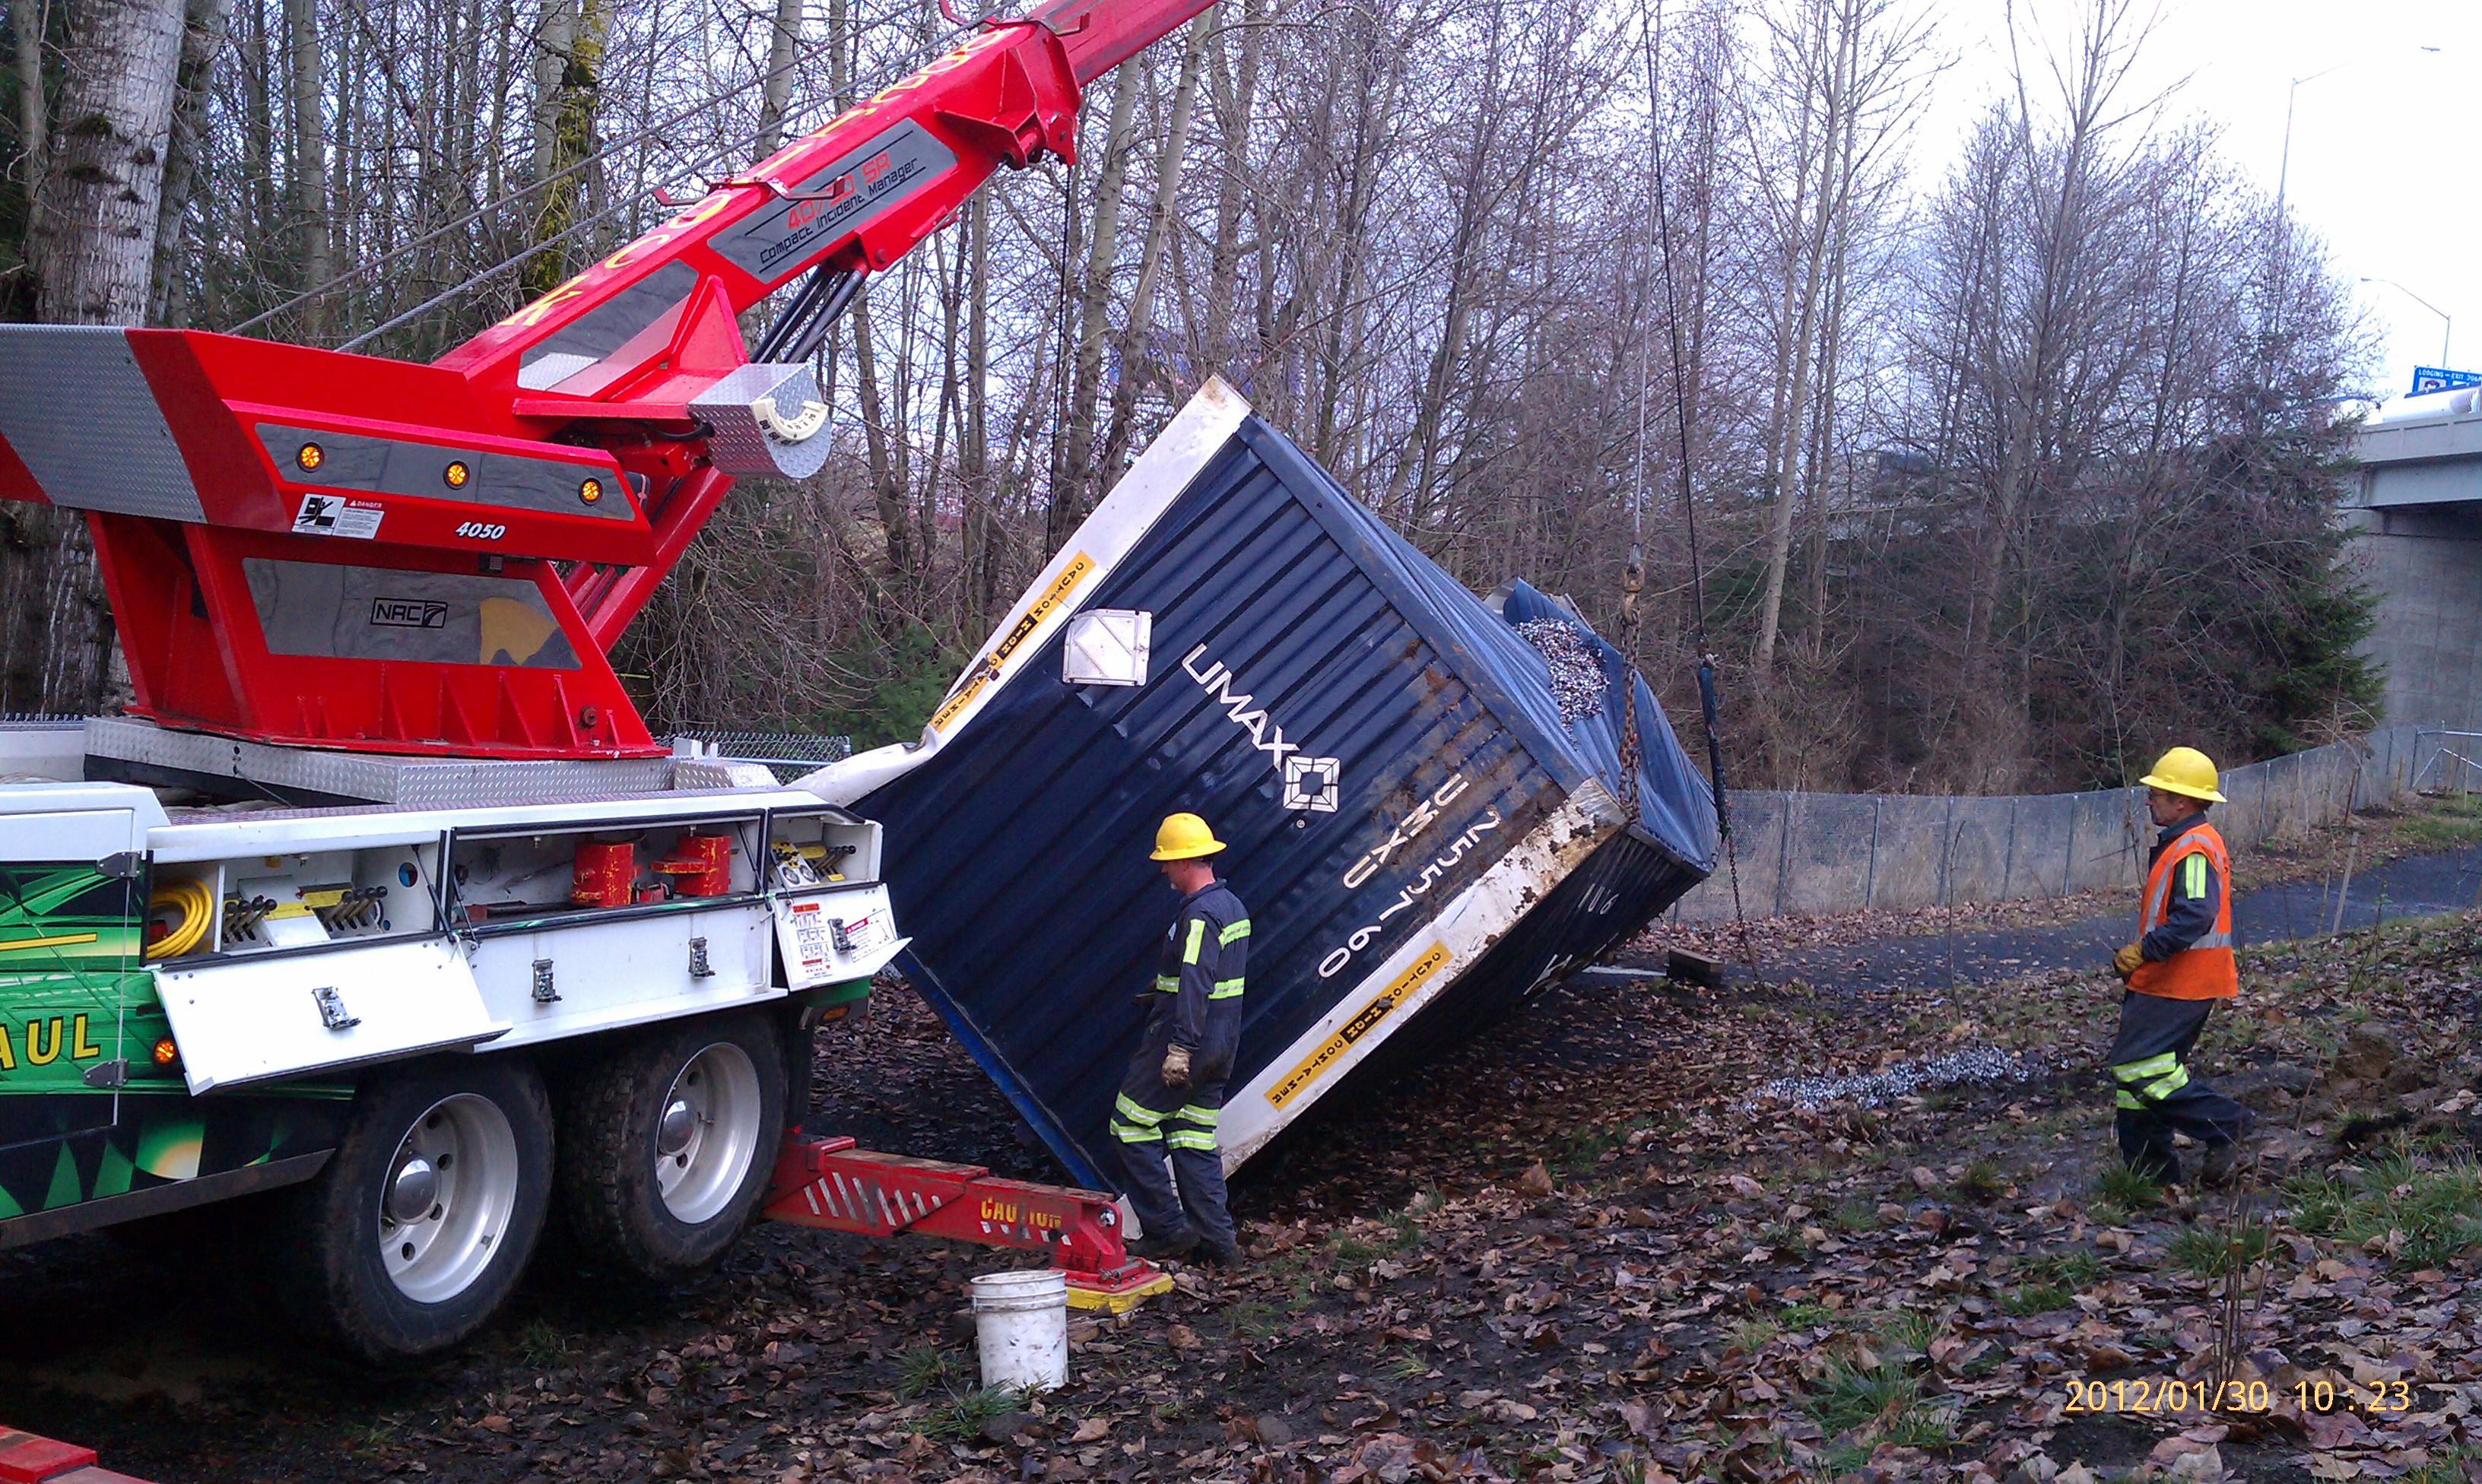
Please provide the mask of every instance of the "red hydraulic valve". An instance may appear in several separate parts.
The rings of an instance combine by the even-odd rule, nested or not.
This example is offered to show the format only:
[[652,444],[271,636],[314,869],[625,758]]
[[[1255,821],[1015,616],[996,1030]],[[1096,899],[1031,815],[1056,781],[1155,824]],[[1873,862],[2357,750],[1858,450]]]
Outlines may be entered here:
[[783,1144],[762,1214],[795,1224],[877,1237],[908,1234],[1046,1253],[1066,1276],[1070,1306],[1120,1313],[1173,1286],[1169,1274],[1126,1253],[1118,1207],[1109,1194],[995,1178],[984,1167],[861,1150],[845,1137],[814,1138],[790,1131]]

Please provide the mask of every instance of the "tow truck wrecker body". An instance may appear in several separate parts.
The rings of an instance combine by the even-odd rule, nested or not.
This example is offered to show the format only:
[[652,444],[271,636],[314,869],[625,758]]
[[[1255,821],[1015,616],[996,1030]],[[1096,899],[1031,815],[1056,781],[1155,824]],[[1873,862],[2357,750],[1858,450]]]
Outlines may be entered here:
[[[877,826],[751,766],[667,748],[643,723],[606,657],[739,475],[810,475],[829,446],[811,358],[860,285],[942,225],[996,169],[1073,157],[1081,87],[1204,9],[1208,0],[1054,0],[1023,17],[985,21],[964,44],[754,166],[430,365],[190,330],[0,326],[0,496],[78,510],[90,530],[135,693],[127,716],[1,732],[0,790],[0,1247],[283,1187],[296,1313],[347,1347],[374,1357],[438,1349],[483,1324],[515,1282],[552,1204],[595,1259],[658,1279],[710,1263],[753,1213],[883,1237],[908,1231],[1044,1253],[1071,1273],[1074,1301],[1120,1308],[1170,1281],[1124,1253],[1112,1199],[803,1135],[810,1028],[852,1008],[903,943],[889,916]],[[754,351],[738,317],[794,286]]]

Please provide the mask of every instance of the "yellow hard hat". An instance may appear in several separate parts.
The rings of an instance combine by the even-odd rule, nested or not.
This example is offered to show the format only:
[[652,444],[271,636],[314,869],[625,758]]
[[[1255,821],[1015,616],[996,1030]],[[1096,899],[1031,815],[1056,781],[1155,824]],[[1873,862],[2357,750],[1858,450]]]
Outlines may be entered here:
[[1151,859],[1158,862],[1197,859],[1220,852],[1227,846],[1215,838],[1203,819],[1193,813],[1182,812],[1168,816],[1159,827]]
[[2194,748],[2178,745],[2165,752],[2140,783],[2147,787],[2209,802],[2226,802],[2226,797],[2218,789],[2219,780],[2215,765],[2207,756]]

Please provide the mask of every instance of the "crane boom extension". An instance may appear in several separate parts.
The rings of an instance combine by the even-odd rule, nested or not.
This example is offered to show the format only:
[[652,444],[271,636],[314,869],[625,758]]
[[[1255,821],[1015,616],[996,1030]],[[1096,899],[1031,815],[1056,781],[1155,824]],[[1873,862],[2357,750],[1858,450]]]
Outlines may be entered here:
[[[429,366],[197,331],[45,326],[0,327],[0,496],[79,508],[88,519],[142,716],[264,742],[375,751],[508,757],[614,757],[659,752],[605,657],[740,475],[809,476],[827,457],[827,412],[807,364],[822,335],[861,286],[944,224],[996,169],[1073,157],[1082,87],[1204,10],[1212,0],[1053,0],[1022,17],[989,20],[964,43],[741,173]],[[737,316],[804,278],[753,360]]]

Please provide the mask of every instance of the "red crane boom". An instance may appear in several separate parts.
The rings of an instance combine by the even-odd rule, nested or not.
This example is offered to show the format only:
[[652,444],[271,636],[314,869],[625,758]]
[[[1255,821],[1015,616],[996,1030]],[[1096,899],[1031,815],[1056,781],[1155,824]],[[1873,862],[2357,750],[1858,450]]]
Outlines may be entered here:
[[[808,366],[818,343],[862,283],[936,232],[996,169],[1073,157],[1082,87],[1204,10],[1211,0],[1054,0],[1022,17],[990,20],[963,44],[740,174],[429,366],[198,331],[47,325],[0,327],[0,496],[80,509],[88,519],[134,687],[133,712],[168,724],[272,742],[386,752],[510,757],[617,757],[659,752],[606,657],[739,475],[809,476],[827,457],[827,415]],[[753,354],[736,317],[799,277],[805,281]]]

